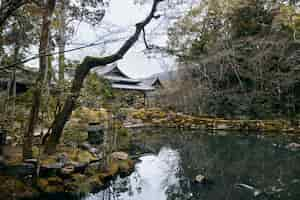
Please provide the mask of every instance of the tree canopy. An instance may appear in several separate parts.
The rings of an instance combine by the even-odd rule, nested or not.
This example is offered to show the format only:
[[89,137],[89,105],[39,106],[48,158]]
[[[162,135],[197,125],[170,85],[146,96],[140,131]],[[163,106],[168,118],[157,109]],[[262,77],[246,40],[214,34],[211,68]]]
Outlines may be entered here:
[[[253,118],[266,118],[278,116],[292,117],[299,112],[299,58],[297,54],[300,47],[299,43],[300,13],[298,7],[299,1],[273,1],[251,0],[244,1],[234,0],[219,1],[215,0],[207,0],[200,3],[183,18],[177,21],[175,25],[169,31],[169,47],[176,56],[183,84],[181,90],[189,100],[187,106],[190,111],[197,113],[215,114],[219,116],[232,117],[247,116]],[[193,92],[188,91],[183,88],[193,86]]]

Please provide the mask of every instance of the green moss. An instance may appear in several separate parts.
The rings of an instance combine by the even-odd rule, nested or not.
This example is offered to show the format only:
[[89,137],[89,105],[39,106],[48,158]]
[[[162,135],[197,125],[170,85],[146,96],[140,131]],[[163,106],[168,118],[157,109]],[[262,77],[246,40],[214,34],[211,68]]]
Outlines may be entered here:
[[87,151],[79,151],[76,158],[74,159],[77,161],[81,163],[90,163],[88,162],[98,159],[89,152]]
[[33,154],[34,159],[35,158],[38,158],[40,154],[40,151],[38,147],[37,146],[33,146],[32,150]]
[[118,161],[118,163],[120,172],[128,173],[133,169],[134,165],[133,161],[129,160],[122,160]]

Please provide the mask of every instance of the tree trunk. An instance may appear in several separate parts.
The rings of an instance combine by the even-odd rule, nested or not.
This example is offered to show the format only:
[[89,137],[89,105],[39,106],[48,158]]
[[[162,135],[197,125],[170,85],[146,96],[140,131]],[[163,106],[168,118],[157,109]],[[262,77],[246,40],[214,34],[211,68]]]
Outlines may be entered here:
[[40,56],[39,71],[38,77],[36,81],[35,87],[33,91],[32,103],[31,110],[29,118],[28,127],[24,135],[23,150],[23,159],[27,159],[32,158],[32,147],[33,133],[38,120],[38,118],[41,102],[41,96],[45,78],[45,74],[47,73],[47,57],[45,54],[49,45],[49,35],[50,31],[51,19],[55,6],[56,0],[48,0],[45,6],[45,10],[43,15],[41,31],[40,43],[39,52]]
[[75,107],[76,103],[76,101],[80,95],[80,91],[83,85],[84,80],[88,73],[89,73],[90,69],[87,64],[87,62],[84,62],[77,68],[74,80],[72,82],[71,93],[67,98],[64,104],[62,111],[58,113],[52,125],[52,133],[49,138],[46,145],[45,151],[48,155],[49,154],[55,153],[56,149],[56,146],[59,142],[65,125],[71,115],[72,112]]
[[59,67],[58,74],[58,89],[59,87],[58,103],[59,107],[61,107],[63,102],[64,96],[64,83],[65,63],[65,55],[66,35],[66,10],[65,6],[67,5],[68,1],[69,0],[61,0],[60,5],[58,17],[59,19],[58,42],[57,40],[58,45],[58,49],[59,53],[58,58],[58,69]]
[[68,96],[64,104],[63,110],[59,112],[55,118],[54,122],[52,124],[52,133],[46,143],[45,153],[50,154],[55,153],[57,144],[58,144],[63,132],[64,127],[67,121],[70,117],[73,110],[75,108],[76,102],[80,94],[80,91],[83,85],[83,81],[88,74],[91,69],[100,66],[104,66],[112,63],[123,58],[123,57],[136,42],[138,40],[141,33],[144,29],[151,21],[155,17],[155,13],[158,5],[162,0],[153,0],[152,8],[148,16],[141,22],[136,24],[136,29],[134,33],[120,48],[117,52],[109,56],[100,58],[90,57],[86,57],[82,63],[78,66],[75,73],[75,77],[72,82],[71,92]]
[[66,33],[66,12],[65,5],[67,0],[62,0],[61,2],[59,16],[59,36],[58,40],[59,56],[59,84],[60,88],[63,88],[64,77],[65,65],[65,49]]
[[[11,90],[12,88],[11,95],[13,99],[12,104],[12,106],[11,116],[14,120],[15,118],[15,116],[16,112],[15,114],[16,98],[16,68],[14,68],[12,74],[12,85]],[[14,54],[14,62],[18,62],[20,46],[18,40],[16,43]]]

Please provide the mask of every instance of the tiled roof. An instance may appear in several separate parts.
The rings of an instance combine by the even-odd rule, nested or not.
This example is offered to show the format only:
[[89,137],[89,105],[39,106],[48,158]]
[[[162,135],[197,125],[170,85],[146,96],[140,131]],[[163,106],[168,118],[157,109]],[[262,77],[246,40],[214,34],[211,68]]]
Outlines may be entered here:
[[104,66],[97,68],[96,73],[101,76],[105,76],[105,75],[107,76],[112,74],[110,73],[113,73],[121,75],[121,77],[127,78],[131,79],[115,64],[110,65]]
[[156,89],[153,87],[141,84],[127,85],[129,84],[114,84],[113,82],[112,87],[112,88],[119,89],[133,90],[146,91],[151,91]]
[[104,78],[112,82],[120,82],[135,83],[139,83],[142,81],[135,79],[125,78],[117,76],[104,76]]
[[112,85],[112,88],[119,89],[128,90],[147,91],[151,91],[155,90],[155,88],[151,86],[159,79],[155,78],[141,80],[135,79],[133,79],[129,77],[124,73],[123,73],[117,65],[108,65],[97,69],[96,73],[101,76],[110,81]]
[[105,65],[107,66],[100,67],[96,69],[96,73],[99,75],[104,75],[110,72],[116,67],[118,66],[115,65]]

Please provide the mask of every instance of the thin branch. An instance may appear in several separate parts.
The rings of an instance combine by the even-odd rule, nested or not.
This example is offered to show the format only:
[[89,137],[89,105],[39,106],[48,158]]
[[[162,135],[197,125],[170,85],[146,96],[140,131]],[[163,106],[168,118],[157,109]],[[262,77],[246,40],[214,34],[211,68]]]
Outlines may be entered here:
[[147,42],[146,37],[145,29],[143,29],[143,38],[145,46],[147,49],[151,49],[150,48]]
[[[0,71],[5,71],[3,70],[17,67],[15,68],[21,68],[17,66],[20,65],[21,65],[33,60],[37,59],[43,56],[49,56],[58,55],[59,53],[57,50],[56,52],[40,54],[26,58],[26,59],[19,61],[21,62],[16,62],[14,63],[0,68]],[[64,53],[71,52],[79,50],[96,46],[102,45],[108,42],[106,41],[102,41],[100,42],[95,42],[82,46],[70,49],[64,51]],[[114,42],[119,40],[123,38],[117,38],[119,39],[111,40],[110,41],[110,42]]]

